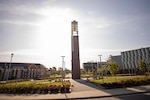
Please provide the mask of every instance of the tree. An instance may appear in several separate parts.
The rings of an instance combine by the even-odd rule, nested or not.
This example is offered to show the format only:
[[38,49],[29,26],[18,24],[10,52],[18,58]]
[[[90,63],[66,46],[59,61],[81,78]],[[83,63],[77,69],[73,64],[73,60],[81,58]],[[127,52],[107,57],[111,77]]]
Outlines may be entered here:
[[62,67],[59,67],[58,70],[58,74],[61,75],[62,75]]
[[93,78],[94,79],[92,80],[97,79],[97,71],[96,67],[93,67],[92,72]]
[[105,71],[103,70],[105,70],[104,67],[99,67],[101,68],[97,68],[98,79],[100,79],[100,75],[103,79],[102,75],[102,73],[103,75]]
[[146,63],[144,61],[140,61],[138,64],[138,67],[141,72],[145,74],[147,69],[146,67]]
[[55,78],[56,72],[56,67],[52,67],[52,76],[53,74]]
[[52,68],[49,68],[50,73],[50,77],[52,74]]
[[106,75],[104,76],[107,76],[108,67],[107,66],[103,66],[102,68],[102,72]]
[[100,79],[101,69],[102,68],[97,68],[98,79]]
[[81,75],[83,75],[83,77],[86,73],[87,72],[83,69],[79,70],[81,71]]
[[113,74],[115,77],[116,80],[116,74],[119,70],[119,65],[117,63],[113,62],[109,62],[108,65],[109,70],[112,76]]
[[72,72],[67,68],[65,68],[65,74],[68,74]]

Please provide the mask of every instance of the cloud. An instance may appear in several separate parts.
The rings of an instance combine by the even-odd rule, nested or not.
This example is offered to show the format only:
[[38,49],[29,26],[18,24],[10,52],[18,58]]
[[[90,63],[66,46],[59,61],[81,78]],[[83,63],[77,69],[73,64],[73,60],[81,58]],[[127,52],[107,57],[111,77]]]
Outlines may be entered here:
[[99,25],[95,28],[104,28],[110,26],[110,24],[101,24],[103,25]]

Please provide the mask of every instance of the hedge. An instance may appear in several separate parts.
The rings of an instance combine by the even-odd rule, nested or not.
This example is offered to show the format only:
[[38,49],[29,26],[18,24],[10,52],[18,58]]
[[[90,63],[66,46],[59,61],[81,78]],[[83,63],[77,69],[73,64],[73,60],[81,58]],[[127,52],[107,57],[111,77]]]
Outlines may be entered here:
[[12,85],[7,86],[5,85],[0,85],[0,93],[11,94],[16,94],[14,93],[19,94],[28,94],[41,93],[45,93],[43,94],[48,93],[70,93],[71,91],[70,85],[57,85],[59,86],[55,85],[49,85],[51,86],[44,85],[40,85],[32,84],[30,85],[20,85],[16,86]]
[[146,78],[142,79],[137,78],[135,79],[123,80],[119,82],[108,83],[104,83],[100,84],[101,86],[107,89],[114,88],[118,88],[129,87],[133,86],[146,85],[150,84],[150,78]]

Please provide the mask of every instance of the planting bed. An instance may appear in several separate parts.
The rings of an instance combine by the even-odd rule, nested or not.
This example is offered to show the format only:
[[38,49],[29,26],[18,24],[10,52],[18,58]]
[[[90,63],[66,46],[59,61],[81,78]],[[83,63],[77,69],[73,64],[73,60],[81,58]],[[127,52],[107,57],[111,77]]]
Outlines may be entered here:
[[14,83],[12,83],[0,84],[0,93],[7,94],[28,94],[41,93],[45,93],[43,94],[50,93],[70,93],[71,91],[70,84],[71,86],[70,81],[68,81],[64,82],[64,85],[62,85],[62,82],[47,82],[49,81],[45,82],[47,81],[36,82],[32,82],[28,81],[30,82]]
[[132,78],[124,79],[117,81],[109,82],[105,81],[105,83],[99,82],[99,80],[91,81],[90,79],[90,82],[98,86],[102,86],[102,87],[107,89],[116,88],[130,87],[133,86],[146,85],[150,84],[150,77],[149,76],[139,77],[133,77],[133,79],[131,75],[130,77]]

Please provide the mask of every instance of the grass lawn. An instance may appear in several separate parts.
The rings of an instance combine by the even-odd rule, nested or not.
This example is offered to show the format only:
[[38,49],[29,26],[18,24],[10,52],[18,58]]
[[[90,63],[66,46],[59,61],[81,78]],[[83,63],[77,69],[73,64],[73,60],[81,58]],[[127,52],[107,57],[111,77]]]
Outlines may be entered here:
[[[125,81],[131,79],[132,80],[133,79],[142,80],[140,79],[150,78],[150,76],[139,75],[141,76],[137,75],[139,76],[116,76],[116,78],[115,80],[115,76],[108,76],[106,77],[105,75],[104,79],[104,83],[111,83]],[[92,83],[99,84],[103,84],[103,79],[99,79],[101,80],[88,80]]]

